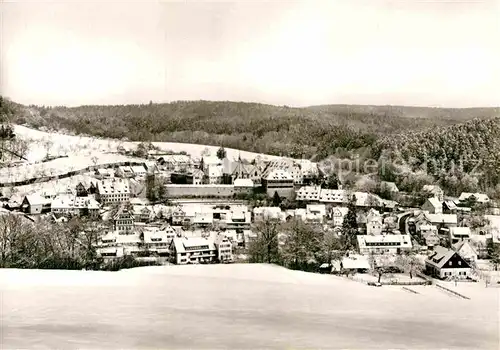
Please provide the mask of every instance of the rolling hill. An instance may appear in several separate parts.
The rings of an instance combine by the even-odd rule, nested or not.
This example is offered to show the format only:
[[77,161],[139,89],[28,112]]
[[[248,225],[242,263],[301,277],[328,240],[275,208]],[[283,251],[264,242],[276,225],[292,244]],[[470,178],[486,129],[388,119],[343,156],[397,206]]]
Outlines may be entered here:
[[54,130],[66,130],[72,133],[114,138],[126,138],[133,141],[160,141],[193,143],[234,148],[254,152],[295,157],[318,155],[321,159],[334,152],[339,148],[350,150],[370,146],[380,137],[410,131],[430,130],[438,126],[448,126],[475,118],[489,118],[499,114],[500,108],[445,109],[418,107],[329,105],[298,108],[251,103],[222,101],[179,101],[170,103],[139,105],[60,107],[27,106],[11,103],[13,114],[12,121],[18,124],[26,124],[36,127],[44,127]]

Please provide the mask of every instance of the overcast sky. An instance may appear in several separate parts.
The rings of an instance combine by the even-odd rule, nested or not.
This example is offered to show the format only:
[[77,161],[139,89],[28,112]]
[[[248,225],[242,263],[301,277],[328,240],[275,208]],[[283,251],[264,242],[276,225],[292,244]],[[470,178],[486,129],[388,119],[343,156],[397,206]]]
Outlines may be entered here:
[[411,105],[462,107],[475,106],[500,106],[500,1],[429,1],[333,0],[208,2],[204,1],[152,2],[109,1],[105,3],[66,1],[3,1],[0,55],[1,59],[0,93],[18,102],[51,105],[112,104],[162,102],[177,100],[237,100],[296,106],[337,103]]

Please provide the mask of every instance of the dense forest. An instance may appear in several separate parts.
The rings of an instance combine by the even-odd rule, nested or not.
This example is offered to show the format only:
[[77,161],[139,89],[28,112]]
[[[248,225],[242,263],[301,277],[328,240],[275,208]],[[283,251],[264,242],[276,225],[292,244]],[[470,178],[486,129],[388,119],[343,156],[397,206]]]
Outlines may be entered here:
[[[463,123],[421,132],[412,132],[380,138],[373,146],[373,157],[387,159],[395,163],[402,164],[411,172],[419,172],[433,177],[448,193],[456,195],[463,191],[471,192],[480,190],[484,191],[493,190],[497,192],[495,188],[500,182],[500,124],[500,118],[493,118],[485,120],[475,119]],[[385,176],[392,176],[390,170]]]

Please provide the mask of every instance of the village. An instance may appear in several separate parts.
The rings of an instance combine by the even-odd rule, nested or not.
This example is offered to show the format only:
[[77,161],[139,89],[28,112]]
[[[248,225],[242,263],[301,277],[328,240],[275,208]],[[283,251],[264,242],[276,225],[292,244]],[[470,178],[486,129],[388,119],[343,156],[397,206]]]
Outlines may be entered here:
[[[352,250],[329,262],[321,264],[319,271],[329,273],[352,273],[360,275],[383,267],[388,271],[402,272],[403,268],[395,262],[400,255],[412,255],[421,268],[416,273],[422,278],[468,281],[491,280],[496,274],[498,258],[491,259],[491,250],[500,247],[500,211],[487,195],[479,193],[464,193],[458,198],[448,198],[438,186],[426,185],[421,191],[426,201],[419,207],[406,207],[373,193],[343,189],[341,181],[328,181],[328,174],[317,162],[284,158],[268,160],[258,156],[253,159],[230,159],[221,147],[214,156],[205,152],[199,159],[186,154],[171,154],[155,149],[142,152],[143,161],[127,165],[96,166],[90,171],[79,175],[77,184],[52,190],[43,189],[22,195],[17,192],[2,198],[4,211],[20,215],[32,221],[48,218],[62,225],[73,217],[83,217],[96,223],[100,233],[95,245],[98,254],[107,261],[127,256],[163,264],[194,264],[246,262],[249,245],[259,234],[256,224],[269,221],[283,223],[296,220],[331,234],[342,236],[344,220],[350,210],[356,210],[356,243]],[[381,185],[395,200],[399,197],[397,185],[384,181]],[[376,282],[381,283],[382,272]]]

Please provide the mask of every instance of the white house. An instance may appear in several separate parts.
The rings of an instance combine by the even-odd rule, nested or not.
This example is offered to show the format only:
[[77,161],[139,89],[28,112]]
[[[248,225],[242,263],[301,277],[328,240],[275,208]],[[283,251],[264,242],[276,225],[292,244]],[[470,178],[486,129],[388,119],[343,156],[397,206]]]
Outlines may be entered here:
[[283,213],[280,207],[257,207],[253,209],[254,219],[254,221],[261,221],[266,219],[270,219],[283,220]]
[[449,234],[450,242],[453,244],[458,243],[456,242],[466,241],[470,240],[471,234],[470,228],[468,227],[450,227],[449,230]]
[[170,250],[176,264],[182,265],[183,264],[190,264],[205,263],[215,261],[217,258],[217,251],[213,239],[198,237],[179,237],[177,236],[173,238],[170,246]]
[[383,226],[382,216],[381,215],[377,210],[372,209],[371,208],[366,217],[366,231],[367,235],[381,235]]
[[321,191],[319,200],[320,202],[331,203],[343,204],[348,202],[348,195],[347,191],[343,190],[323,189]]
[[155,227],[148,227],[143,229],[142,231],[145,249],[156,253],[160,255],[169,254],[169,247],[172,241],[176,235],[176,230],[169,226],[159,228]]
[[347,214],[349,210],[347,207],[333,207],[330,212],[333,223],[333,226],[337,227],[341,227],[343,223],[344,219],[344,218]]
[[441,201],[437,198],[435,197],[431,197],[427,199],[426,199],[425,203],[422,206],[422,210],[426,211],[432,214],[442,214],[443,210],[443,205]]
[[220,184],[222,180],[223,174],[223,167],[219,165],[211,165],[207,167],[206,174],[208,181],[209,184]]
[[391,235],[358,235],[357,238],[359,250],[361,254],[379,254],[390,253],[395,254],[400,252],[405,251],[411,250],[412,246],[411,239],[410,235]]
[[433,253],[425,260],[426,274],[431,276],[443,279],[452,278],[465,279],[471,275],[471,267],[468,263],[458,252],[439,246],[434,248]]
[[324,221],[326,216],[326,206],[323,204],[318,204],[314,205],[308,204],[306,207],[306,220],[309,221],[320,222],[320,223]]
[[230,240],[225,235],[219,234],[215,237],[214,243],[216,248],[217,254],[217,260],[220,262],[231,262],[234,260],[233,255],[233,246]]

